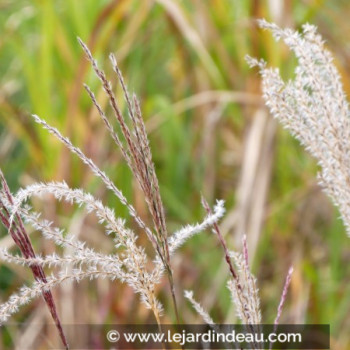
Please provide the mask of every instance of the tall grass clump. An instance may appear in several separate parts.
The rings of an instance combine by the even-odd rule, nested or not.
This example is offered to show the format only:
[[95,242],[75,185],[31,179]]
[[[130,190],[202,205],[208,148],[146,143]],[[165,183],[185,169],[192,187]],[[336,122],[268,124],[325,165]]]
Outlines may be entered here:
[[[21,255],[0,248],[0,259],[7,262],[30,267],[35,277],[35,282],[30,286],[24,286],[0,307],[0,323],[4,322],[22,306],[37,297],[43,296],[48,305],[64,344],[68,348],[51,294],[52,288],[66,281],[79,281],[86,279],[107,278],[113,281],[117,280],[130,286],[140,297],[141,302],[152,311],[155,319],[161,329],[163,307],[156,294],[156,287],[164,276],[168,278],[177,324],[180,319],[178,314],[171,258],[175,251],[190,237],[208,228],[212,228],[220,243],[230,276],[227,286],[231,294],[238,318],[249,329],[255,331],[262,321],[257,281],[250,270],[247,243],[244,235],[242,255],[229,250],[217,223],[224,214],[224,202],[218,200],[213,210],[203,198],[202,204],[207,214],[201,223],[187,226],[172,234],[168,230],[164,208],[146,129],[137,97],[129,93],[115,57],[110,54],[110,60],[126,101],[127,115],[122,112],[113,87],[103,70],[99,68],[88,47],[78,39],[95,74],[100,82],[111,107],[113,122],[101,106],[92,90],[85,84],[85,89],[109,133],[142,190],[153,225],[149,227],[119,188],[97,164],[85,154],[57,129],[38,116],[33,114],[34,120],[60,141],[86,165],[122,203],[154,248],[154,255],[146,253],[145,247],[138,243],[138,235],[131,229],[127,227],[124,219],[116,216],[113,210],[102,203],[99,199],[79,188],[71,188],[64,182],[34,183],[12,195],[4,177],[1,172],[0,219],[19,248]],[[350,211],[347,199],[350,189],[348,185],[350,145],[342,141],[350,136],[348,105],[344,96],[338,73],[332,64],[330,54],[324,49],[322,41],[313,26],[304,25],[303,36],[290,30],[283,30],[274,25],[260,20],[261,27],[271,29],[276,38],[282,38],[295,52],[299,61],[295,80],[284,84],[277,69],[268,69],[264,61],[248,58],[250,65],[259,67],[263,78],[264,97],[273,115],[282,121],[319,161],[322,169],[320,178],[325,189],[339,207],[346,225],[350,233]],[[56,227],[26,203],[34,196],[42,197],[49,193],[58,200],[85,207],[86,211],[95,215],[103,226],[106,234],[113,237],[114,254],[106,254],[98,252],[70,233]],[[41,232],[44,238],[54,242],[58,247],[67,248],[62,255],[55,253],[43,256],[35,254],[26,231],[27,226]],[[207,324],[215,326],[214,321],[199,303],[195,301],[192,291],[186,291],[185,296]],[[292,274],[292,267],[287,274],[274,323],[278,326]],[[44,267],[54,267],[53,273],[47,278],[43,271]]]
[[[137,243],[137,234],[125,226],[125,219],[116,217],[114,211],[102,204],[100,200],[78,188],[73,190],[64,182],[36,183],[20,190],[13,197],[3,176],[2,179],[3,189],[0,193],[2,221],[21,249],[22,255],[13,254],[4,249],[0,249],[0,259],[7,262],[28,266],[35,272],[36,280],[31,286],[24,286],[6,302],[0,306],[0,323],[4,322],[23,305],[42,294],[47,302],[53,303],[50,289],[66,281],[72,280],[78,282],[85,279],[107,278],[128,284],[139,295],[143,304],[152,311],[159,327],[161,323],[162,305],[157,298],[155,288],[165,273],[168,277],[177,320],[179,322],[171,263],[171,256],[187,239],[217,222],[224,214],[223,201],[218,201],[213,212],[209,213],[201,223],[189,225],[170,235],[167,230],[165,214],[144,122],[141,115],[140,105],[135,95],[131,97],[128,92],[123,78],[114,56],[110,56],[112,65],[123,91],[128,111],[128,120],[122,113],[112,87],[104,72],[99,68],[86,45],[79,39],[81,45],[109,100],[115,118],[120,128],[116,131],[91,90],[86,84],[85,88],[109,132],[142,189],[153,223],[153,228],[148,227],[132,205],[127,200],[123,193],[101,169],[65,136],[38,116],[33,114],[34,120],[58,139],[73,153],[77,155],[119,200],[127,208],[130,215],[152,243],[155,252],[154,256],[147,255],[144,248]],[[56,199],[84,206],[89,213],[93,213],[104,226],[106,234],[112,236],[115,248],[115,254],[111,255],[102,254],[91,248],[68,232],[54,226],[52,222],[44,219],[25,202],[35,195],[41,197],[47,194],[53,195]],[[22,249],[23,241],[29,241],[24,232],[24,223],[41,232],[45,238],[52,241],[59,247],[69,248],[64,255],[53,254],[44,256],[28,253],[26,247]],[[42,271],[42,267],[56,267],[56,272],[46,278]],[[58,320],[58,316],[51,311],[55,319]],[[67,270],[68,265],[73,268]]]
[[295,69],[295,78],[286,82],[282,79],[278,68],[269,68],[264,60],[247,57],[248,63],[259,68],[262,79],[263,97],[272,115],[282,123],[317,160],[321,169],[318,175],[319,183],[338,208],[349,235],[350,235],[350,112],[339,74],[333,62],[332,54],[325,48],[324,43],[315,26],[308,24],[302,25],[302,34],[291,29],[281,29],[276,25],[260,19],[259,24],[261,28],[270,30],[276,40],[282,39],[289,48],[295,53],[298,63]]

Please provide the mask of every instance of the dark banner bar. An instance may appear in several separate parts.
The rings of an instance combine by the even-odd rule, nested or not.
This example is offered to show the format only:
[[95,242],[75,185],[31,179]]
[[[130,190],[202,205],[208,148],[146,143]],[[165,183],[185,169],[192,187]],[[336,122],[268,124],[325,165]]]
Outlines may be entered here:
[[[68,336],[71,350],[86,349],[189,349],[292,349],[330,349],[330,325],[279,325],[276,330],[275,325],[238,325],[226,324],[216,325],[212,327],[207,325],[162,325],[161,328],[157,325],[66,325],[62,326]],[[15,328],[17,333],[21,325],[8,325],[1,327],[1,337],[11,334]],[[52,333],[49,328],[54,326],[40,325],[43,330],[43,342],[45,334]],[[47,342],[46,349],[63,349],[51,344]]]

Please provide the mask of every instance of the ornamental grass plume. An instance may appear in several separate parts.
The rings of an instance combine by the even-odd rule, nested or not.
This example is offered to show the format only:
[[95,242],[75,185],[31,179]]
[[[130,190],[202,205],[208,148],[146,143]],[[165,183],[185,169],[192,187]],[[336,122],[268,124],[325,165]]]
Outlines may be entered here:
[[116,59],[114,55],[110,53],[110,60],[122,88],[127,105],[128,115],[131,120],[133,128],[133,133],[131,133],[118,105],[110,84],[103,71],[99,69],[87,46],[86,46],[79,37],[78,40],[84,51],[102,85],[104,90],[107,95],[114,114],[126,143],[124,146],[103,112],[94,95],[87,85],[84,86],[116,144],[120,149],[125,160],[144,193],[145,199],[154,224],[154,229],[153,233],[148,232],[148,235],[164,265],[166,269],[171,291],[177,321],[179,324],[179,318],[175,293],[175,289],[170,259],[169,248],[167,240],[168,235],[164,209],[160,193],[158,181],[155,170],[146,130],[142,116],[139,102],[135,94],[131,99]]
[[294,53],[298,61],[295,71],[295,78],[286,82],[282,80],[278,68],[268,68],[266,61],[247,57],[249,65],[258,67],[262,78],[263,97],[272,115],[281,122],[283,126],[291,132],[312,155],[316,158],[321,169],[318,175],[319,183],[338,208],[347,231],[350,236],[350,114],[348,103],[342,85],[340,76],[333,62],[332,54],[325,48],[324,43],[315,26],[308,24],[303,25],[301,34],[291,29],[281,29],[277,25],[263,20],[258,21],[261,28],[270,30],[276,40],[282,39],[285,43]]
[[[248,251],[246,236],[243,234],[243,253],[234,252],[229,250],[217,223],[212,224],[212,232],[218,237],[220,244],[223,248],[225,260],[228,266],[230,276],[227,285],[231,295],[233,303],[235,307],[237,316],[245,327],[248,332],[261,332],[261,326],[262,320],[260,306],[259,290],[257,286],[257,280],[250,271]],[[213,320],[209,314],[200,303],[195,300],[193,291],[187,289],[184,293],[185,298],[189,301],[194,309],[206,324],[215,330],[219,329],[217,325]],[[279,322],[285,302],[293,271],[291,266],[286,277],[277,311],[276,317],[274,323],[274,331],[277,330]],[[210,216],[212,212],[208,204],[204,198],[202,198],[202,205]],[[253,350],[260,350],[264,348],[261,343],[255,343]]]
[[[174,253],[186,240],[216,223],[224,214],[224,201],[217,201],[213,212],[208,213],[201,223],[189,225],[170,235],[167,231],[164,211],[145,126],[141,115],[140,106],[136,96],[130,98],[114,56],[110,58],[124,93],[133,130],[130,130],[114,95],[111,83],[107,79],[103,71],[99,69],[86,45],[79,39],[80,43],[84,50],[109,99],[115,117],[120,127],[120,131],[124,138],[123,143],[89,87],[85,87],[111,136],[119,148],[143,192],[155,227],[151,230],[140,217],[134,207],[127,200],[122,192],[100,168],[66,137],[39,117],[33,114],[33,119],[58,139],[73,153],[77,155],[119,200],[127,208],[130,215],[146,235],[154,247],[155,252],[154,256],[147,255],[144,248],[137,243],[138,237],[131,229],[127,228],[124,219],[116,217],[113,209],[107,207],[98,199],[79,188],[73,190],[64,182],[35,183],[21,189],[12,197],[3,177],[3,191],[0,191],[1,219],[21,249],[23,256],[14,254],[4,249],[0,249],[0,260],[20,265],[29,266],[33,271],[42,271],[43,267],[54,267],[55,271],[47,279],[43,274],[30,286],[24,286],[6,302],[0,306],[0,324],[4,322],[23,305],[29,302],[34,298],[43,295],[45,299],[50,295],[50,289],[68,280],[78,282],[84,279],[106,278],[128,284],[140,297],[141,302],[152,311],[159,326],[161,325],[162,306],[155,293],[155,287],[166,272],[170,283],[176,315],[177,311],[170,259]],[[87,213],[93,213],[104,226],[105,233],[113,237],[115,253],[109,255],[98,252],[62,229],[54,226],[52,222],[41,218],[41,214],[36,212],[26,202],[34,196],[42,197],[47,194],[52,194],[57,200],[85,207]],[[54,242],[59,247],[69,247],[62,256],[56,253],[46,256],[23,253],[21,245],[25,242],[29,246],[25,235],[17,236],[12,234],[20,233],[24,225],[41,232],[44,238]]]

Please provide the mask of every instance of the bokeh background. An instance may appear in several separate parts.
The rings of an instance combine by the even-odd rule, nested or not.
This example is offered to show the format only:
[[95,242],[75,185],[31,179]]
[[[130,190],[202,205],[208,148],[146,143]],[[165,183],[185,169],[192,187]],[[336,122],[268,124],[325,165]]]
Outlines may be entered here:
[[[91,104],[81,84],[88,83],[108,111],[107,101],[76,40],[77,35],[86,42],[111,79],[115,82],[108,58],[109,51],[115,53],[129,88],[139,96],[148,131],[170,231],[200,220],[205,215],[200,203],[201,192],[212,205],[217,197],[226,201],[227,215],[220,224],[230,249],[240,251],[243,232],[247,235],[253,272],[258,279],[264,323],[273,323],[288,267],[292,264],[295,270],[281,323],[325,323],[331,325],[332,349],[350,349],[350,243],[336,209],[316,184],[317,165],[292,137],[271,118],[261,100],[259,74],[248,67],[244,59],[245,54],[264,58],[272,65],[279,66],[286,79],[292,77],[295,59],[285,47],[257,28],[255,19],[263,17],[283,26],[298,28],[305,22],[315,23],[335,57],[335,62],[342,75],[345,91],[350,96],[350,3],[345,0],[186,0],[182,1],[168,0],[83,0],[0,0],[0,164],[13,191],[36,181],[65,180],[71,187],[81,187],[101,198],[134,227],[124,207],[109,193],[81,162],[45,131],[35,125],[30,115],[36,113],[68,136],[113,179],[147,222],[151,223],[141,192]],[[193,289],[196,297],[210,312],[215,321],[235,323],[235,311],[226,288],[228,271],[218,239],[209,231],[187,242],[174,259],[175,279],[181,316],[186,323],[202,322],[183,297],[183,289]],[[67,284],[54,291],[62,323],[153,323],[152,316],[140,303],[129,287],[106,281],[84,281],[79,284]],[[89,245],[106,252],[112,251],[113,245],[94,218],[81,209],[58,203],[49,197],[44,200],[34,200],[33,204],[47,218],[75,233]],[[2,334],[0,349],[22,349],[23,344],[34,344],[36,349],[45,349],[45,340],[56,336],[45,331],[45,323],[51,321],[43,301],[38,300],[23,308],[12,320],[24,325]],[[31,283],[33,277],[27,269],[1,263],[0,270],[0,300],[4,301],[24,283]],[[165,306],[164,322],[173,322],[174,318],[167,285],[165,280],[158,293]],[[37,252],[50,253],[56,248],[34,232],[31,236]],[[9,247],[13,244],[2,227],[0,245]],[[139,243],[151,248],[141,231]]]

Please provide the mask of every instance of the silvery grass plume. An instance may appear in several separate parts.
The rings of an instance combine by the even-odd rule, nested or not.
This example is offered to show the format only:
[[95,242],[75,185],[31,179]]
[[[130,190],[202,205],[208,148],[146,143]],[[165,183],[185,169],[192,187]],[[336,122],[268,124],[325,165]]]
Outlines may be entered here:
[[[229,268],[230,276],[227,286],[231,294],[233,304],[235,305],[237,316],[246,327],[247,331],[254,333],[254,332],[261,331],[260,326],[262,318],[261,319],[260,301],[256,279],[250,271],[248,251],[246,236],[243,236],[243,253],[234,252],[229,250],[216,221],[212,226],[213,233],[217,236],[223,249],[225,260]],[[184,295],[192,305],[196,312],[200,315],[204,322],[217,331],[219,329],[209,314],[200,303],[195,300],[193,295],[193,291],[187,290]],[[282,312],[283,307],[285,303],[288,290],[292,278],[293,268],[290,267],[285,281],[280,300],[277,310],[277,314],[274,323],[274,329],[276,332]],[[205,199],[202,196],[202,204],[209,215],[213,215],[211,209]],[[254,350],[263,349],[261,342],[254,344]]]
[[179,324],[179,318],[175,294],[175,290],[170,259],[167,237],[168,236],[164,209],[160,193],[158,181],[152,159],[152,155],[138,99],[135,95],[131,98],[114,55],[110,53],[110,60],[123,91],[127,106],[128,111],[128,115],[132,123],[133,131],[131,132],[123,115],[119,107],[111,85],[103,71],[98,68],[97,62],[93,57],[90,51],[79,37],[78,40],[93,68],[96,75],[99,79],[108,98],[126,144],[124,144],[119,138],[97,101],[93,93],[87,85],[84,86],[116,144],[120,149],[125,160],[140,186],[144,194],[146,202],[154,224],[154,232],[148,232],[148,235],[164,265],[166,269],[171,291],[177,321]]
[[[18,308],[51,288],[68,280],[74,280],[78,282],[82,279],[108,278],[112,280],[118,280],[131,286],[136,293],[140,294],[141,300],[145,306],[153,311],[156,320],[160,325],[160,317],[162,310],[162,306],[155,296],[155,285],[159,283],[165,268],[163,263],[158,254],[153,263],[153,269],[146,268],[149,264],[149,258],[142,247],[137,244],[137,238],[133,231],[125,227],[124,219],[116,218],[113,210],[103,205],[99,200],[79,189],[70,189],[66,183],[40,183],[31,185],[24,189],[20,189],[12,206],[8,201],[4,201],[7,209],[21,216],[26,224],[41,232],[45,238],[64,248],[69,247],[69,253],[61,256],[56,253],[44,256],[24,257],[12,254],[4,249],[0,249],[0,259],[7,262],[27,266],[58,267],[60,273],[52,274],[46,281],[38,281],[29,287],[24,287],[17,293],[11,296],[9,301],[0,306],[0,322],[6,321],[10,315],[18,311]],[[48,193],[53,195],[56,199],[84,206],[88,212],[96,215],[100,223],[104,224],[106,235],[113,235],[116,254],[112,255],[101,254],[92,248],[86,247],[85,243],[78,240],[72,235],[57,227],[53,226],[52,222],[42,219],[40,213],[36,213],[30,206],[19,204],[35,195],[41,197]],[[207,228],[220,219],[224,213],[223,201],[218,201],[213,214],[209,215],[199,224],[187,226],[170,236],[169,243],[169,250],[171,254],[189,238]],[[67,272],[66,265],[73,266],[73,271]]]
[[318,178],[321,185],[339,209],[348,234],[350,236],[350,184],[349,180],[350,170],[350,111],[338,71],[333,63],[333,59],[329,51],[325,48],[324,43],[315,26],[307,24],[303,25],[301,33],[288,29],[282,29],[273,23],[269,23],[264,20],[259,20],[260,27],[271,31],[276,40],[282,39],[295,54],[299,64],[295,69],[295,79],[287,82],[283,81],[277,68],[268,68],[265,61],[247,57],[248,64],[259,68],[262,79],[263,97],[273,116],[279,120],[306,148],[317,160],[321,168]]
[[[22,189],[10,200],[4,192],[0,193],[2,206],[7,213],[8,227],[16,229],[16,218],[22,218],[25,224],[42,233],[45,238],[54,242],[57,246],[70,248],[68,253],[61,255],[55,254],[43,256],[29,255],[19,256],[2,249],[0,251],[0,258],[4,261],[27,266],[54,267],[58,269],[58,273],[54,273],[45,280],[37,280],[30,286],[25,286],[5,303],[0,306],[0,322],[4,322],[23,305],[34,298],[46,293],[53,287],[69,280],[78,281],[84,279],[107,278],[127,283],[139,295],[143,304],[153,312],[157,323],[161,324],[160,318],[162,307],[155,294],[155,285],[159,283],[165,272],[170,280],[175,308],[176,304],[170,264],[170,257],[186,240],[216,223],[224,214],[224,201],[218,201],[213,212],[208,213],[201,223],[187,226],[169,236],[165,224],[165,216],[145,127],[141,114],[139,103],[134,95],[131,101],[119,69],[113,56],[111,58],[112,64],[117,74],[125,96],[133,129],[133,135],[121,112],[111,86],[104,73],[100,70],[87,47],[80,41],[108,97],[122,134],[125,140],[124,144],[108,119],[91,90],[86,85],[85,87],[107,128],[139,183],[143,191],[153,220],[154,230],[150,229],[143,221],[134,208],[127,200],[121,191],[101,169],[67,138],[36,115],[32,117],[59,140],[73,153],[77,155],[120,201],[128,210],[130,215],[148,237],[155,250],[155,257],[147,256],[143,247],[137,244],[137,236],[132,230],[126,227],[124,219],[116,217],[114,211],[92,195],[80,189],[72,189],[64,182],[36,183]],[[59,200],[85,207],[86,211],[96,215],[100,223],[104,225],[105,234],[113,236],[115,253],[111,255],[102,254],[87,246],[73,236],[44,219],[29,206],[24,203],[34,196],[44,197],[47,193]],[[74,269],[66,269],[68,264]]]

